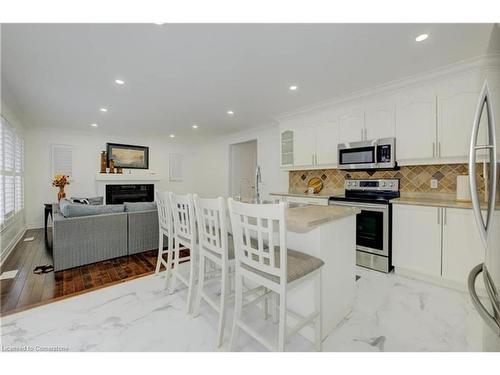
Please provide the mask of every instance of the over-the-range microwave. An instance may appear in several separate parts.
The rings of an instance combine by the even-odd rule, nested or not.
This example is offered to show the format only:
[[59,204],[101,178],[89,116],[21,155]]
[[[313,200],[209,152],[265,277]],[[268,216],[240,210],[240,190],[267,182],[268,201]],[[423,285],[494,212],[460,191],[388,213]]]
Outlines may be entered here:
[[372,169],[392,169],[398,167],[395,158],[396,153],[395,144],[395,138],[382,138],[373,140],[356,142],[342,143],[338,145],[338,169],[352,170],[355,169],[359,170]]

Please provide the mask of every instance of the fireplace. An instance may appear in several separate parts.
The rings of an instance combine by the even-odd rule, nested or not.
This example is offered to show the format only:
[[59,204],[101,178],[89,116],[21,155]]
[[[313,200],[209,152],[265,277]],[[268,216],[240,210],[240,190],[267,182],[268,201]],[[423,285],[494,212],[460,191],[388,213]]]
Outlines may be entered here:
[[106,204],[120,204],[126,202],[154,202],[154,184],[107,184],[105,190]]

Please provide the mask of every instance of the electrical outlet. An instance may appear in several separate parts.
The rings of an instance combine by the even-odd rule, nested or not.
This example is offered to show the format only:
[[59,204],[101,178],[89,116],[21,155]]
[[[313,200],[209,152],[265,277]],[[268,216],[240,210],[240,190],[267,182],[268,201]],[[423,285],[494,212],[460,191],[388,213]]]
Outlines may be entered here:
[[430,187],[433,189],[437,189],[438,187],[438,180],[436,179],[431,179]]

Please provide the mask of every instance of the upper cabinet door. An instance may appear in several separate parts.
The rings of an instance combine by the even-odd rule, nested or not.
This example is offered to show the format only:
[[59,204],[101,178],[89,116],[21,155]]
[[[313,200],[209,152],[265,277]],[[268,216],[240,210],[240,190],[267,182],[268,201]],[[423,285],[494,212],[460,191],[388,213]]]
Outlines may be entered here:
[[368,107],[365,112],[365,126],[366,130],[365,135],[365,140],[371,140],[381,138],[395,137],[395,108],[393,103],[385,103],[383,104],[378,104]]
[[294,159],[294,166],[308,166],[314,164],[316,134],[315,127],[311,126],[305,126],[300,128],[294,129],[293,145]]
[[293,146],[294,132],[291,130],[285,130],[281,132],[280,142],[281,140],[281,166],[285,167],[289,166],[293,166]]
[[398,102],[396,106],[396,161],[403,162],[408,160],[431,159],[435,157],[436,147],[436,96],[432,93],[424,94],[412,93]]
[[334,122],[327,123],[316,126],[316,159],[317,164],[321,165],[330,164],[337,164],[337,149],[339,136],[338,133],[338,124],[335,120]]
[[[479,90],[464,90],[462,91],[457,91],[449,95],[438,97],[438,139],[439,157],[444,158],[465,158],[469,155],[470,140],[475,111],[479,95]],[[478,143],[482,143],[486,142],[486,137],[485,126],[481,126],[479,135],[480,139]]]
[[340,116],[339,119],[339,143],[344,143],[360,141],[364,140],[364,112],[360,110],[356,111],[353,111]]

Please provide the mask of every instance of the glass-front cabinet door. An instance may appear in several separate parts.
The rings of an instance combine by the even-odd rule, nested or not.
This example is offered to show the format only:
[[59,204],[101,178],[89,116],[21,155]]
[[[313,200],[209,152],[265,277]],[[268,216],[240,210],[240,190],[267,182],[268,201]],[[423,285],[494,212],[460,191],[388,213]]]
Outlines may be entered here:
[[293,166],[294,162],[294,156],[293,158],[294,152],[293,148],[294,132],[291,130],[288,130],[281,132],[281,167],[288,167]]

